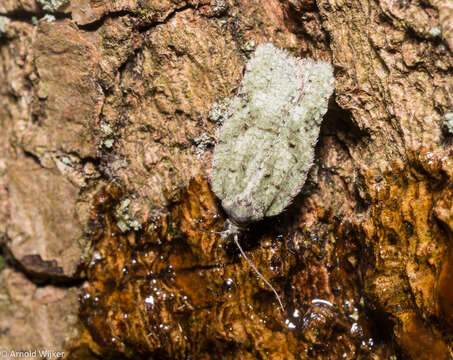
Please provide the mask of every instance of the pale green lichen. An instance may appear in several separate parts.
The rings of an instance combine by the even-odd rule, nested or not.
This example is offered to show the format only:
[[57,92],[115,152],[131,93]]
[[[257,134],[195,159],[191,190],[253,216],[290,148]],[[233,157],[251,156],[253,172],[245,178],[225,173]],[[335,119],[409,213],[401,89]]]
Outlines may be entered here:
[[437,37],[441,35],[441,31],[440,27],[436,26],[437,27],[434,27],[429,30],[429,34],[433,37]]
[[51,12],[54,12],[61,8],[62,6],[68,2],[68,0],[38,0],[38,1],[41,5],[43,10]]
[[221,124],[230,116],[231,100],[230,98],[222,98],[224,99],[219,99],[214,102],[211,107],[211,109],[209,113],[209,118],[212,122],[216,123]]
[[243,51],[250,52],[254,50],[255,48],[255,43],[253,39],[250,39],[241,47]]
[[131,230],[132,229],[136,231],[140,230],[142,226],[141,226],[140,222],[132,218],[130,213],[130,209],[129,207],[131,203],[131,199],[125,198],[116,208],[115,215],[117,222],[118,227],[123,233]]
[[107,149],[111,149],[112,148],[114,144],[114,140],[112,139],[104,139],[102,143]]
[[55,16],[50,14],[47,14],[43,16],[42,19],[43,20],[50,23],[50,22],[54,22],[56,20]]
[[105,124],[101,124],[100,129],[101,127],[102,135],[103,139],[101,141],[99,147],[103,147],[109,149],[113,148],[114,142],[114,131],[110,124],[108,123],[103,123]]
[[222,201],[222,205],[231,220],[237,224],[242,225],[281,213],[299,192],[313,163],[314,147],[318,139],[322,118],[327,110],[327,104],[333,90],[334,79],[332,66],[328,63],[296,58],[270,44],[259,45],[246,67],[246,71],[237,96],[232,100],[228,116],[220,132],[219,142],[216,146],[213,163],[212,188],[215,193]]
[[449,133],[453,135],[453,112],[449,112],[451,113],[446,113],[444,116],[444,123],[443,123],[446,129]]
[[6,33],[6,27],[11,21],[8,17],[0,15],[0,38],[1,36],[1,35]]
[[62,157],[61,157],[60,161],[61,159],[61,161],[64,165],[69,166],[71,164],[71,160],[68,157],[64,156]]
[[216,0],[215,3],[215,5],[212,11],[216,16],[219,16],[223,14],[228,10],[229,6],[229,4],[224,0]]
[[102,132],[107,136],[109,136],[113,134],[113,131],[110,125],[108,124],[102,124],[101,127]]
[[214,146],[215,142],[213,138],[213,137],[206,133],[203,133],[194,139],[194,141],[195,145],[196,143],[196,147],[195,154],[197,158],[200,158],[207,149],[213,146]]

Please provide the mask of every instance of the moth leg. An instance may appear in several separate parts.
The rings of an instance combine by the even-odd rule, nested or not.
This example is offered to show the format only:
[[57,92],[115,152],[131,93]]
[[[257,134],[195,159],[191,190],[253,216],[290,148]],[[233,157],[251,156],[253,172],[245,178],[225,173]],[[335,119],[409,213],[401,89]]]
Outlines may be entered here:
[[235,243],[239,250],[241,254],[247,262],[248,264],[251,268],[258,276],[272,291],[275,295],[282,311],[285,312],[285,310],[282,302],[280,297],[275,289],[265,277],[261,274],[253,263],[246,255],[238,241],[238,234],[236,233],[233,238]]

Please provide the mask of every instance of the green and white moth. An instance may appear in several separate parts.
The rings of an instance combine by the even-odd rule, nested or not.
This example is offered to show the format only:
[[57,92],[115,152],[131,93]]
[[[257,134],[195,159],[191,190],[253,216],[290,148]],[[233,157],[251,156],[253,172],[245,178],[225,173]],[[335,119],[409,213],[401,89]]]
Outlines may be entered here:
[[[230,230],[244,257],[248,260],[238,243],[238,235],[249,224],[281,213],[300,191],[305,182],[314,158],[314,150],[319,134],[322,118],[327,111],[328,101],[334,89],[333,67],[327,62],[296,58],[269,43],[258,46],[253,55],[246,65],[244,76],[237,94],[232,100],[223,125],[220,130],[218,142],[215,147],[211,183],[213,192],[220,198],[222,205],[229,219]],[[283,307],[276,291],[261,275],[249,260],[250,265],[274,292],[277,296],[279,303]]]

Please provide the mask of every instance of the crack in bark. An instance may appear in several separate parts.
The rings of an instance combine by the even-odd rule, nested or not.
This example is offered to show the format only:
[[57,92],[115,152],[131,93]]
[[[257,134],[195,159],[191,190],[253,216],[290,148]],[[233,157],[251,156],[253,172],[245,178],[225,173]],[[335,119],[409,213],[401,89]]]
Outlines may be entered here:
[[175,9],[164,18],[163,20],[159,21],[155,21],[149,24],[146,24],[142,26],[138,26],[139,33],[143,33],[159,25],[162,25],[167,23],[170,21],[178,14],[189,9],[196,9],[195,7],[190,5],[186,5],[178,9]]
[[[56,274],[42,273],[28,269],[17,259],[8,247],[5,240],[6,234],[0,244],[0,253],[4,258],[6,266],[26,276],[26,278],[39,287],[44,287],[50,285],[61,288],[80,287],[86,279],[86,276],[81,276],[83,264],[80,264],[78,269],[73,277],[62,274]],[[30,258],[31,261],[36,261],[43,264],[52,265],[56,260],[47,261],[43,260],[39,255],[31,255],[34,259]],[[62,270],[59,266],[57,271]]]
[[70,14],[61,13],[57,12],[53,13],[47,12],[43,10],[36,12],[29,11],[21,9],[5,13],[0,15],[5,16],[12,21],[19,22],[24,22],[33,25],[33,16],[38,20],[46,15],[50,15],[54,16],[57,20],[70,19],[72,18]]
[[[41,9],[42,10],[36,12],[19,9],[10,12],[0,13],[0,15],[8,18],[12,21],[23,22],[34,25],[33,22],[33,17],[39,19],[46,15],[52,15],[58,20],[68,19],[73,20],[72,14],[59,12],[47,12]],[[85,24],[77,24],[77,26],[80,30],[89,31],[96,31],[101,27],[102,27],[107,19],[112,18],[112,19],[125,16],[130,16],[135,19],[140,20],[139,15],[135,12],[131,10],[119,10],[105,13],[101,18],[92,22]],[[195,9],[197,8],[191,5],[187,5],[180,8],[177,8],[165,16],[164,20],[156,20],[146,24],[146,19],[143,24],[136,26],[140,33],[146,32],[156,26],[164,24],[171,20],[175,15],[188,9]]]
[[[129,10],[119,10],[105,13],[101,18],[90,23],[81,25],[77,25],[79,29],[87,31],[97,31],[101,27],[102,27],[107,19],[112,18],[112,19],[121,17],[125,16],[129,16],[137,20],[141,20],[139,16],[136,12]],[[140,34],[141,33],[145,32],[159,25],[165,24],[172,19],[175,15],[188,9],[195,9],[195,6],[187,5],[180,8],[175,9],[171,12],[162,20],[158,20],[152,21],[148,24],[145,19],[143,24],[137,24],[136,28]]]
[[44,168],[44,167],[41,162],[40,158],[35,154],[29,151],[22,148],[24,154],[26,158],[27,158],[31,159],[34,163],[38,165],[39,167]]
[[137,18],[137,14],[130,10],[118,10],[120,11],[116,11],[108,12],[105,14],[100,18],[99,19],[89,23],[81,25],[77,24],[78,29],[91,32],[97,31],[99,28],[103,26],[106,20],[110,18],[113,19],[121,17],[128,16],[128,15],[134,18]]

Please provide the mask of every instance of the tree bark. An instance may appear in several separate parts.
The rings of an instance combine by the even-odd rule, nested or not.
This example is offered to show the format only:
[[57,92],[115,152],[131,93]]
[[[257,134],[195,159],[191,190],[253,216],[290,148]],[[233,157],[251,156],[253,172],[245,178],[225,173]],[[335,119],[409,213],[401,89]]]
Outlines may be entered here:
[[[11,350],[51,348],[75,359],[114,357],[136,359],[447,359],[453,357],[453,296],[451,291],[453,224],[453,1],[329,0],[169,0],[65,1],[5,0],[0,7],[0,240],[7,267],[0,272],[0,347]],[[269,42],[298,56],[332,62],[335,70],[335,91],[323,122],[313,167],[300,195],[282,215],[251,225],[241,243],[249,258],[279,292],[286,310],[282,313],[271,291],[248,266],[236,248],[219,236],[226,218],[208,183],[218,124],[210,113],[213,103],[234,95],[242,79],[244,65],[257,45]]]

